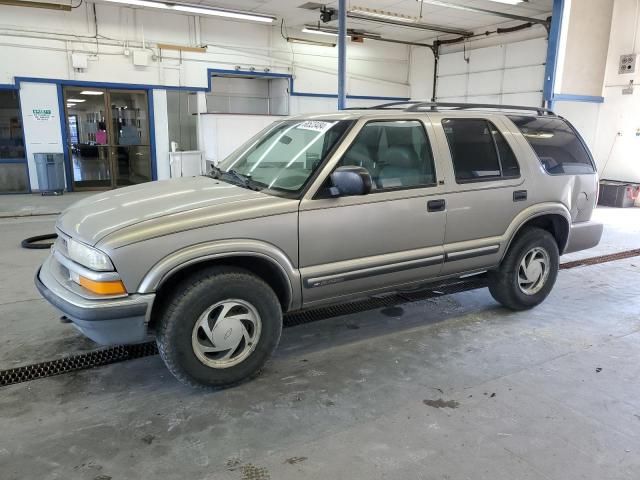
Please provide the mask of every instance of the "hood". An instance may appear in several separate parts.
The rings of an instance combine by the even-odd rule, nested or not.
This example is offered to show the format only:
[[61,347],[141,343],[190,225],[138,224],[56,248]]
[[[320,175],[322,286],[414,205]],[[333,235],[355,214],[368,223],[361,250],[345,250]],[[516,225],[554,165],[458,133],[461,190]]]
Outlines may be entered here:
[[[94,195],[78,202],[61,213],[56,227],[68,235],[92,246],[108,235],[124,229],[130,230],[133,225],[143,229],[151,225],[157,230],[159,223],[170,229],[173,223],[180,224],[179,230],[189,229],[189,219],[193,219],[192,212],[198,212],[197,219],[206,218],[209,225],[254,217],[264,208],[284,203],[291,204],[292,200],[284,199],[254,191],[203,176],[145,183]],[[190,227],[195,228],[203,225],[199,222]]]

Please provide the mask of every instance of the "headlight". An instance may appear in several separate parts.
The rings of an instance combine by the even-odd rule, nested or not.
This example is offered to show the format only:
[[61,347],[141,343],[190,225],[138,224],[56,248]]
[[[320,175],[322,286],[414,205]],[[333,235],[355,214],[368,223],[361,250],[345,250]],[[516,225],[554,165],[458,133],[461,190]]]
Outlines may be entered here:
[[70,258],[77,263],[95,271],[110,271],[114,270],[113,265],[107,255],[98,250],[71,239],[69,239],[67,245],[67,251]]

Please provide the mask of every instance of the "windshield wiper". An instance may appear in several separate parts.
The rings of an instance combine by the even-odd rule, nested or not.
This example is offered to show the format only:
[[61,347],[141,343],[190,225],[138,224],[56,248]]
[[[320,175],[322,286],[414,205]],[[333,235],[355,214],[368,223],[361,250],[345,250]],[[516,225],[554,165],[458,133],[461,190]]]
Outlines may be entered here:
[[212,166],[209,174],[212,178],[224,180],[231,180],[231,183],[238,184],[242,187],[257,191],[262,190],[266,185],[257,182],[247,175],[243,175],[235,170],[222,171],[219,167]]

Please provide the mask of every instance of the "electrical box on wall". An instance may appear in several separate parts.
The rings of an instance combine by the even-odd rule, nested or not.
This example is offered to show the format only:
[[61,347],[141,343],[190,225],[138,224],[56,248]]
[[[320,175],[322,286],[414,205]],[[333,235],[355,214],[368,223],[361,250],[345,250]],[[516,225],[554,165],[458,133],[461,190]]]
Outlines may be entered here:
[[620,56],[619,69],[619,74],[627,74],[635,72],[637,54],[626,54]]
[[71,58],[72,63],[72,67],[75,69],[82,70],[87,69],[88,65],[88,55],[79,53],[72,53]]
[[145,50],[133,50],[133,64],[136,66],[148,66],[150,62],[151,55],[149,51]]

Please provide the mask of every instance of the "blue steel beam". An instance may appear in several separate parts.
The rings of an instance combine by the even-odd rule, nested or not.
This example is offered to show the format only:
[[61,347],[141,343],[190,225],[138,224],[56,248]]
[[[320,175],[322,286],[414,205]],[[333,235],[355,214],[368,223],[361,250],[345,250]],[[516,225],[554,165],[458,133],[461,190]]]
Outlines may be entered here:
[[346,27],[346,0],[339,0],[338,5],[338,14],[339,18],[338,33],[338,109],[342,110],[346,108]]
[[554,0],[552,14],[551,26],[549,32],[548,45],[545,69],[545,74],[543,90],[543,98],[546,108],[553,109],[554,88],[557,69],[560,39],[562,28],[562,20],[564,9],[564,0]]

